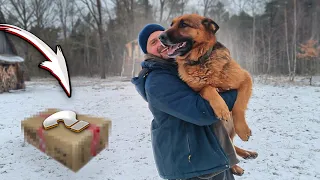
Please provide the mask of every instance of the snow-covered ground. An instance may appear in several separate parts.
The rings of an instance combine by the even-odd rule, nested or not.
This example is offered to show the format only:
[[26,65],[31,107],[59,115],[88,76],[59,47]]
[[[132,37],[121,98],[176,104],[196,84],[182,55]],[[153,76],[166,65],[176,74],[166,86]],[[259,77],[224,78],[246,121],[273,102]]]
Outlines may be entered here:
[[[160,180],[155,165],[151,148],[149,129],[152,116],[148,109],[146,104],[138,94],[131,83],[119,81],[118,78],[110,78],[106,80],[83,78],[72,78],[72,98],[68,98],[54,78],[44,79],[28,82],[26,91],[22,91],[0,94],[0,180],[34,180],[38,179],[57,180],[87,180],[91,179],[98,180]],[[256,82],[254,86],[253,94],[247,113],[247,120],[253,132],[253,136],[249,142],[242,142],[237,137],[235,143],[239,146],[247,149],[256,150],[260,156],[255,160],[241,160],[240,164],[245,170],[245,174],[241,177],[236,177],[237,180],[313,180],[320,179],[320,87],[283,85],[283,86],[264,85]],[[30,145],[23,146],[23,136],[21,132],[21,120],[47,108],[54,108],[74,110],[81,113],[110,118],[113,124],[109,148],[103,151],[93,159],[76,174]]]

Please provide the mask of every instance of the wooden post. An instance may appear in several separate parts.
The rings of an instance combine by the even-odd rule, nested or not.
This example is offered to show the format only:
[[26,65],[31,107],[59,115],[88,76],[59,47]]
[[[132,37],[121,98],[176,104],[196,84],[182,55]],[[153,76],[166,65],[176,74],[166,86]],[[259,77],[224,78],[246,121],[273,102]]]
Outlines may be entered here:
[[133,47],[132,45],[132,53],[133,51],[132,58],[132,77],[136,76],[135,75],[135,70],[136,56],[136,52],[135,54],[136,50],[136,49],[133,43],[132,42]]
[[123,77],[123,74],[125,69],[126,55],[126,48],[123,53],[123,59],[122,66],[121,77]]

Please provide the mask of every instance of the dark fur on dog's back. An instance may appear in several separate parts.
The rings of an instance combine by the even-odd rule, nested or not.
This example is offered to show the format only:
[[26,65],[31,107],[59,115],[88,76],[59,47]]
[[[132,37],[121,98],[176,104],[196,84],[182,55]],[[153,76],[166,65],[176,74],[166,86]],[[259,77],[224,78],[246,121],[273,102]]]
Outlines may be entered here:
[[[220,27],[212,20],[195,14],[181,16],[174,19],[170,28],[163,33],[162,42],[165,44],[178,44],[186,41],[186,46],[181,48],[181,53],[178,49],[179,56],[177,56],[176,60],[178,64],[178,69],[181,79],[187,83],[192,88],[200,93],[202,97],[209,101],[215,113],[220,119],[229,120],[233,120],[233,124],[225,123],[226,128],[229,129],[229,134],[232,140],[237,133],[242,140],[247,141],[251,135],[251,131],[248,126],[245,120],[245,113],[252,91],[252,80],[250,74],[239,66],[231,57],[230,52],[224,45],[219,42],[217,42],[215,34]],[[230,117],[230,113],[226,104],[216,90],[216,88],[227,89],[238,89],[238,96],[232,111],[232,118]],[[237,154],[245,158],[253,158],[257,157],[257,153],[241,149],[235,146]],[[237,166],[232,167],[234,174],[242,174],[244,170]]]

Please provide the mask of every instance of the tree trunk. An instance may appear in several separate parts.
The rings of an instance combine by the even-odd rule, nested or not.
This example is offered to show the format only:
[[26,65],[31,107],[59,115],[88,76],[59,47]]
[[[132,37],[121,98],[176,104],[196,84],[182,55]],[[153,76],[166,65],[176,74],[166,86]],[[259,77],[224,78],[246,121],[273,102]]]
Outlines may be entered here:
[[255,19],[255,14],[253,14],[253,30],[252,45],[252,53],[251,62],[254,74],[255,72],[256,74],[255,69],[255,40],[256,36],[255,32],[256,34],[255,30],[256,32],[255,28],[256,30],[255,25],[255,21],[256,17]]
[[147,21],[149,18],[149,0],[144,0],[145,12],[145,20]]
[[182,4],[181,10],[181,14],[179,15],[183,15],[185,10],[186,2],[187,1],[183,1]]
[[270,74],[271,70],[271,36],[269,36],[268,39],[268,61],[267,74]]
[[285,4],[284,16],[285,20],[285,30],[286,46],[286,53],[287,57],[288,67],[289,78],[291,78],[292,74],[291,69],[290,57],[289,53],[289,49],[288,34],[288,29],[287,25],[288,27],[287,23],[288,25],[287,14],[287,9]]
[[90,64],[91,59],[90,61],[91,55],[90,57],[89,41],[89,33],[88,35],[87,31],[85,31],[85,46],[84,48],[85,54],[84,58],[85,56],[86,70],[87,68],[89,72],[88,72],[90,77],[94,76],[93,75],[93,69],[91,68],[95,68],[91,66],[90,68],[91,62]]
[[61,25],[63,33],[64,40],[66,40],[67,36],[67,24],[66,26],[67,20],[67,5],[66,5],[64,0],[60,0],[56,2],[56,3],[58,10],[59,15],[58,15]]
[[165,0],[160,0],[160,17],[159,22],[161,23],[162,22],[164,9],[165,4]]
[[133,0],[131,0],[131,4],[130,13],[131,22],[130,22],[132,25],[132,27],[130,39],[133,39],[131,38],[136,37],[134,33],[135,27],[136,27],[135,24],[134,9],[134,5],[135,1]]
[[203,16],[206,16],[208,12],[209,6],[208,8],[209,4],[210,3],[208,2],[212,0],[203,0],[204,6]]
[[266,49],[267,51],[266,40],[264,37],[265,31],[264,33],[264,28],[261,28],[262,33],[261,34],[262,38],[263,36],[262,40],[263,54],[263,60],[262,64],[263,63],[262,68],[262,72],[264,75],[267,71],[266,68],[267,60],[266,56],[267,54]]
[[99,47],[98,49],[99,53],[99,57],[101,72],[101,79],[105,79],[106,77],[106,66],[104,61],[103,52],[103,40],[102,23],[101,6],[101,0],[97,0],[97,5],[99,16],[98,28],[99,38]]
[[296,14],[297,14],[296,10],[297,12],[296,8],[297,10],[296,5],[296,0],[294,0],[294,25],[293,40],[293,53],[294,51],[293,55],[294,61],[293,74],[291,78],[291,81],[295,81],[294,80],[296,73],[297,60],[296,56],[297,46],[296,40],[297,32],[297,19]]
[[253,0],[251,1],[252,5],[251,3],[252,13],[253,18],[252,27],[252,46],[251,50],[250,67],[251,65],[250,69],[252,69],[252,72],[255,73],[255,64],[254,60],[255,56],[255,38],[256,34],[255,36],[256,31],[255,24],[256,19],[255,16],[255,0]]

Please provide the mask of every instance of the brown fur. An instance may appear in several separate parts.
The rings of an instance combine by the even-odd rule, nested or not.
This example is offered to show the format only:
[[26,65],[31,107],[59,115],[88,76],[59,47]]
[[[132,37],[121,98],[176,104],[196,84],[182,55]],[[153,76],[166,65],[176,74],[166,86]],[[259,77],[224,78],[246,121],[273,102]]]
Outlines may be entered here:
[[[194,42],[192,48],[187,54],[177,57],[178,69],[181,79],[187,83],[190,87],[201,94],[204,99],[208,100],[218,118],[232,121],[225,122],[224,124],[228,131],[229,135],[232,141],[236,133],[242,140],[247,141],[251,135],[251,131],[249,128],[245,119],[245,111],[252,93],[252,80],[250,75],[246,70],[242,69],[238,63],[231,58],[229,50],[216,40],[215,32],[219,29],[212,20],[196,14],[190,14],[178,17],[173,20],[172,25],[166,32],[172,39],[191,38]],[[216,88],[227,90],[232,89],[238,89],[238,94],[237,99],[232,110],[232,119],[229,110],[225,102],[216,90]],[[209,57],[205,62],[198,65],[192,65],[188,64],[188,61],[198,61],[200,57],[204,55],[210,48],[217,45],[219,45],[218,49],[214,49]],[[245,159],[257,157],[257,153],[241,149],[235,146],[236,153]],[[232,167],[232,171],[236,174],[241,175],[244,170],[236,165]],[[179,27],[180,20],[189,25],[183,28]]]

